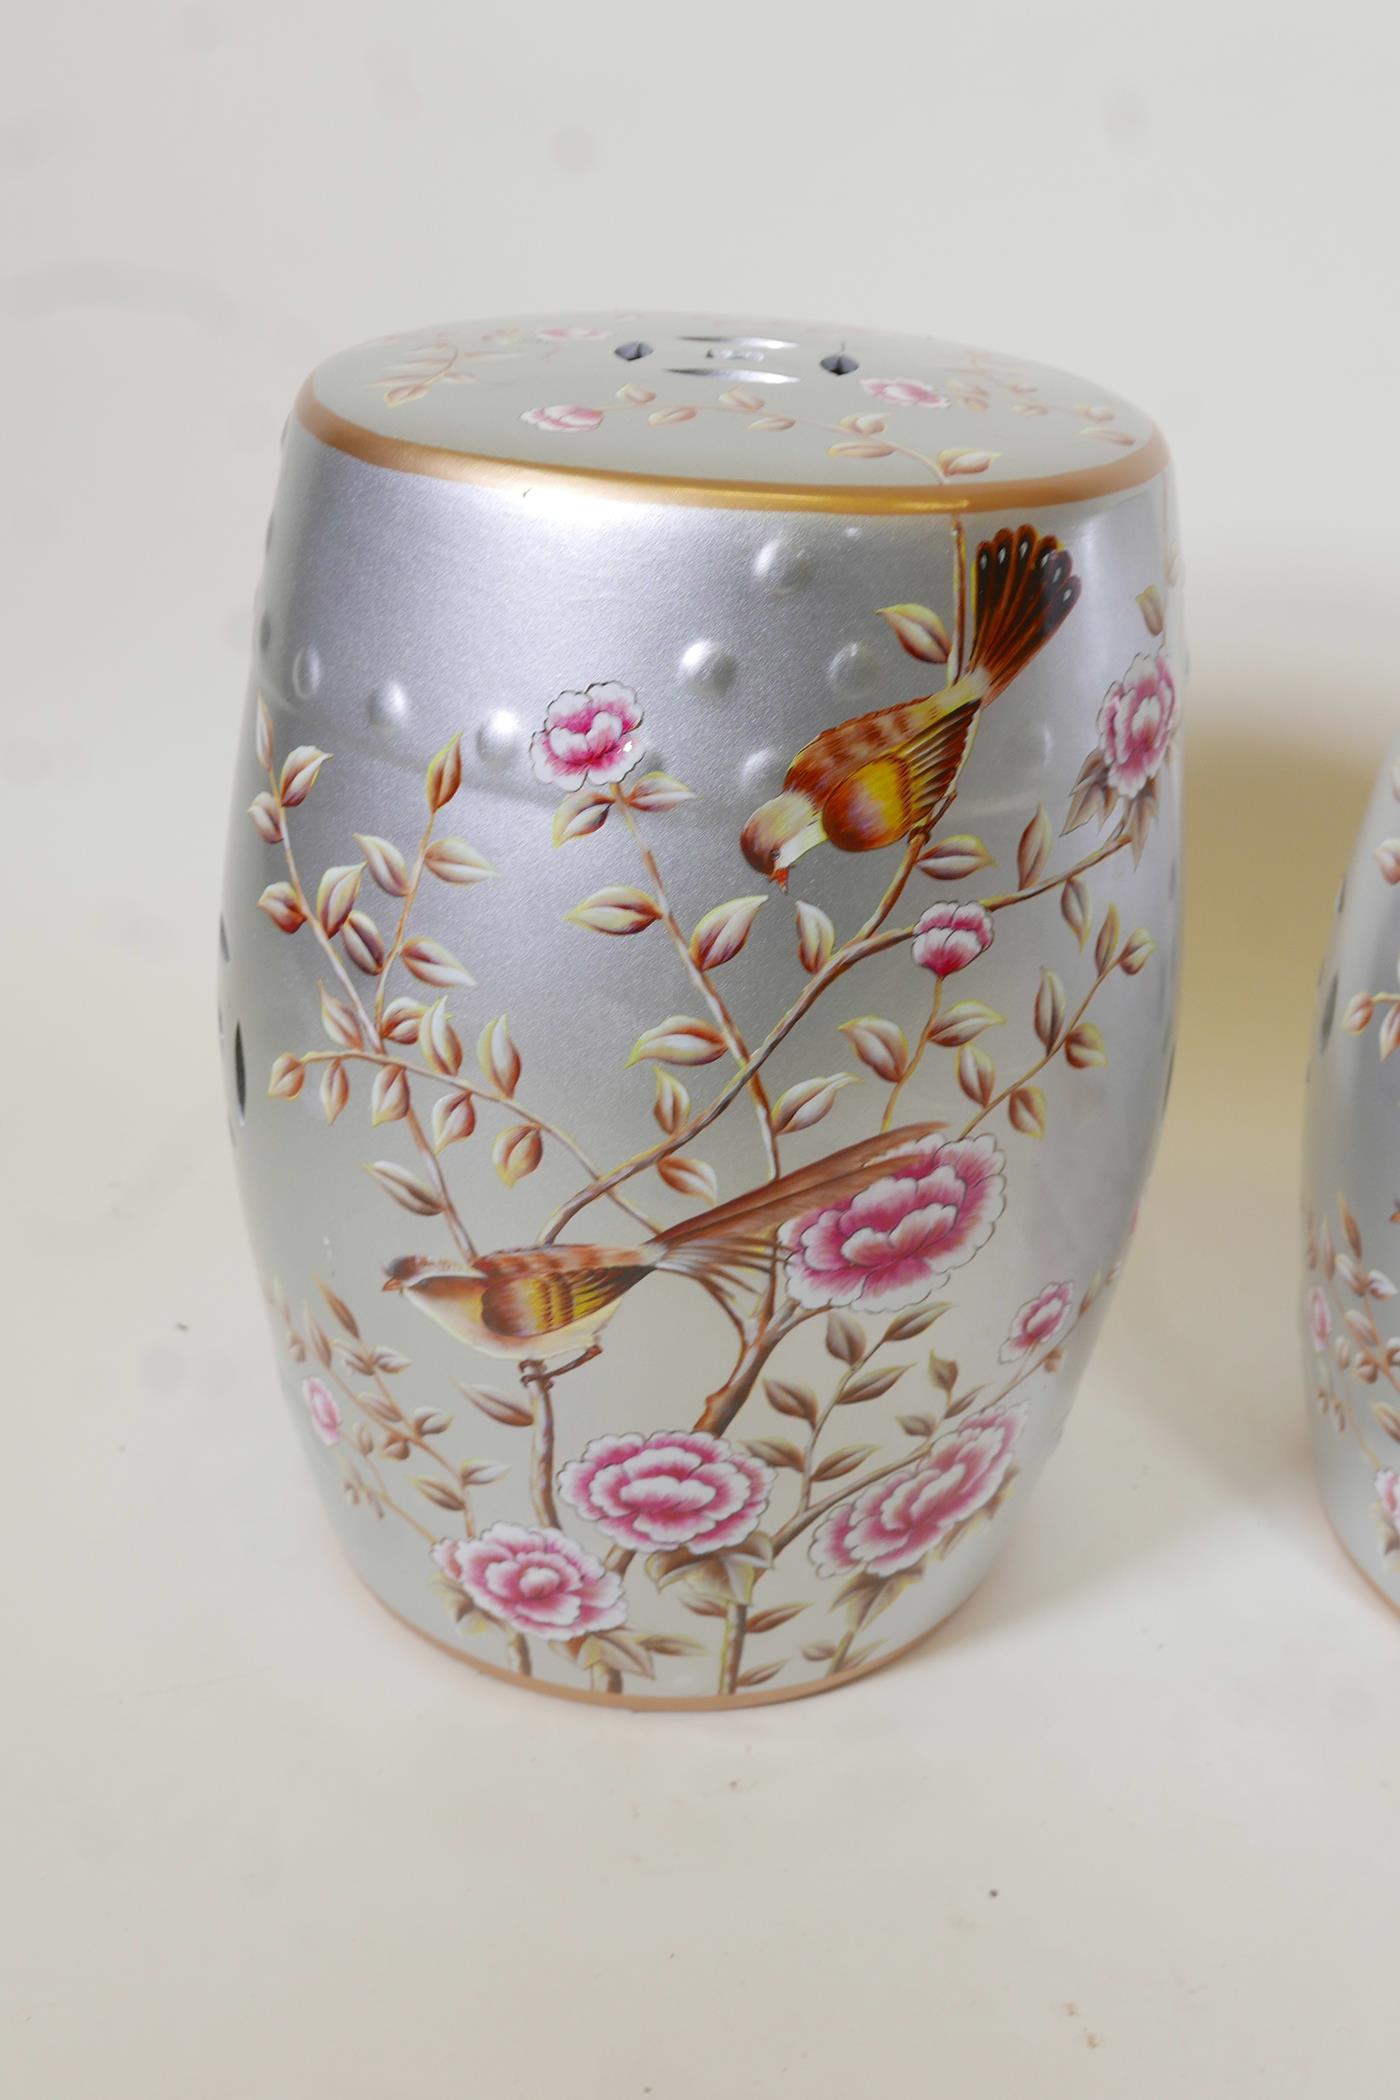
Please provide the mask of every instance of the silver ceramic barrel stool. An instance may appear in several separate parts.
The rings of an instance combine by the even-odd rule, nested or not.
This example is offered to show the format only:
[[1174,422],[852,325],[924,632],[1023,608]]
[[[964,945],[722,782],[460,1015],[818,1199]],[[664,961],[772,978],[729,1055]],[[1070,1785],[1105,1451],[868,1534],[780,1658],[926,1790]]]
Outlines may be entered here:
[[444,327],[351,349],[313,374],[290,421],[263,582],[227,872],[221,1000],[237,1156],[288,1398],[338,1533],[369,1586],[400,1615],[481,1667],[563,1695],[691,1706],[784,1698],[839,1683],[895,1655],[952,1611],[985,1571],[1058,1434],[1121,1256],[1159,1126],[1174,1027],[1181,628],[1171,489],[1163,442],[1142,414],[1084,381],[964,347],[768,321],[594,314]]
[[1337,903],[1333,932],[1319,982],[1319,1003],[1309,1068],[1304,1180],[1305,1264],[1302,1312],[1305,1387],[1319,1483],[1326,1511],[1349,1554],[1392,1603],[1400,1606],[1400,1161],[1395,1139],[1400,1113],[1400,998],[1396,969],[1400,949],[1400,740],[1396,741],[1378,778]]

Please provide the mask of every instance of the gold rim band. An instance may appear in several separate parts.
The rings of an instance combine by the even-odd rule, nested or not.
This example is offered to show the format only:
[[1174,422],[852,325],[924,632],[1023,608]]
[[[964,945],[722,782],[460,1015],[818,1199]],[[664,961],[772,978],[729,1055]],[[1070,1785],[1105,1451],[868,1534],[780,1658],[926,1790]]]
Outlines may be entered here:
[[1037,510],[1096,500],[1141,486],[1158,476],[1169,463],[1165,442],[1155,426],[1141,448],[1095,466],[1040,478],[982,484],[912,486],[756,484],[670,478],[563,464],[543,464],[457,452],[376,433],[346,419],[320,402],[309,377],[298,395],[294,411],[299,423],[321,442],[366,463],[396,471],[491,488],[517,496],[539,487],[556,487],[604,499],[738,510],[898,515]]

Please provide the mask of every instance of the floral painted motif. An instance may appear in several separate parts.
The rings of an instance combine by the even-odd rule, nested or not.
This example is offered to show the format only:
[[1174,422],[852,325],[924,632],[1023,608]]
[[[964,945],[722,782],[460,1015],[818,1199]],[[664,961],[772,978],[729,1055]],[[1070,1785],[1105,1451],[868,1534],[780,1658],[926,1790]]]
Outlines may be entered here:
[[[1385,1308],[1397,1296],[1392,1257],[1376,1266],[1371,1235],[1388,1227],[1390,1257],[1395,1228],[1400,1225],[1400,1196],[1379,1207],[1363,1236],[1362,1223],[1345,1190],[1336,1193],[1334,1217],[1305,1206],[1305,1276],[1301,1323],[1318,1412],[1356,1452],[1358,1480],[1371,1479],[1381,1571],[1400,1581],[1400,1335]],[[1348,991],[1333,974],[1321,1008],[1321,1053],[1349,1062],[1364,1054],[1384,1065],[1400,1046],[1400,992],[1379,986]],[[1400,838],[1384,838],[1371,849],[1375,872],[1358,858],[1347,885],[1371,884],[1400,884]],[[1341,1085],[1371,1085],[1369,1073],[1359,1079],[1349,1073],[1344,1082],[1331,1081],[1332,1098],[1343,1097]],[[1310,1090],[1315,1118],[1328,1095],[1314,1079]],[[1391,798],[1400,803],[1400,767],[1392,766],[1388,781]],[[1345,1039],[1367,1037],[1372,1039],[1364,1053]],[[1370,1115],[1379,1116],[1380,1104],[1361,1095]]]
[[433,1558],[450,1580],[459,1585],[481,1610],[517,1632],[550,1640],[565,1640],[619,1626],[627,1617],[620,1578],[557,1529],[531,1529],[511,1523],[496,1523],[480,1537],[463,1541],[443,1540],[433,1548]]
[[719,1438],[700,1432],[661,1431],[645,1438],[636,1434],[598,1439],[587,1445],[580,1459],[562,1469],[559,1492],[581,1515],[600,1526],[616,1543],[641,1551],[684,1546],[716,1553],[739,1543],[753,1531],[767,1503],[775,1474],[764,1462]]
[[[1160,652],[1151,735],[1144,673],[1114,716],[1114,764],[1095,746],[1059,824],[1037,806],[990,848],[952,815],[979,718],[1073,614],[1080,588],[1068,550],[1028,525],[992,536],[972,557],[955,522],[956,612],[882,607],[892,650],[944,669],[943,690],[831,725],[793,758],[783,787],[733,838],[736,895],[697,900],[685,836],[695,792],[668,772],[640,772],[643,703],[628,684],[601,680],[538,702],[530,768],[558,797],[549,822],[555,846],[599,868],[566,916],[582,942],[645,938],[656,984],[655,1019],[589,1083],[645,1086],[653,1129],[610,1163],[572,1123],[591,1099],[544,1103],[526,1073],[532,1045],[500,1014],[465,1025],[474,890],[501,877],[469,840],[441,829],[464,786],[459,735],[427,767],[421,837],[355,833],[357,856],[310,874],[298,811],[317,788],[328,754],[307,744],[278,756],[270,711],[256,710],[258,785],[248,815],[274,867],[258,901],[271,933],[314,945],[323,1041],[275,1057],[267,1092],[291,1103],[311,1087],[329,1124],[363,1101],[380,1150],[367,1175],[404,1233],[384,1247],[392,1347],[370,1337],[368,1313],[321,1283],[322,1309],[297,1314],[276,1279],[268,1288],[291,1360],[319,1365],[302,1392],[352,1506],[402,1529],[437,1567],[432,1582],[471,1649],[615,1695],[700,1664],[717,1696],[847,1674],[883,1653],[870,1625],[1010,1493],[1026,1398],[1117,1274],[1112,1264],[1080,1286],[1023,1274],[997,1231],[1069,1089],[1090,1089],[1109,1056],[1110,1016],[1154,954],[1147,928],[1125,929],[1107,885],[1147,848],[1157,805],[1149,778],[1170,756],[1175,690]],[[638,1292],[662,1289],[693,1291],[732,1354],[718,1383],[687,1400],[679,1366],[660,1388],[683,1418],[599,1436],[588,1409]],[[951,992],[1014,910],[1062,947],[1025,985],[1016,1017]],[[810,855],[883,853],[879,906],[845,933],[809,896],[784,897]],[[755,927],[789,912],[794,990],[783,1007],[746,1014],[732,988]],[[915,1031],[846,1000],[868,955],[895,950],[914,962],[902,979],[928,1012]],[[509,1193],[542,1184],[548,1167],[552,1208],[523,1216],[518,1245],[483,1244],[475,1194],[486,1171]],[[961,1313],[933,1297],[972,1261],[1001,1308],[989,1330],[984,1310],[946,1353],[914,1339]],[[427,1385],[403,1352],[422,1316],[460,1345],[460,1399]],[[722,1191],[705,1134],[749,1118],[756,1164],[748,1185]],[[785,1597],[780,1574],[805,1560],[840,1585],[823,1593],[837,1629],[777,1637],[821,1601]],[[1094,815],[1106,829],[1088,852],[1056,843]],[[840,1104],[848,1132],[832,1143],[817,1129]],[[465,1423],[487,1424],[488,1456],[473,1452]],[[1020,578],[1000,610],[991,574]],[[457,1147],[475,1142],[478,1166],[461,1173]],[[857,1407],[865,1441],[840,1439]],[[948,902],[918,888],[957,882]]]
[[870,378],[860,381],[864,391],[887,406],[898,407],[946,408],[951,405],[949,397],[921,381],[907,378],[885,379]]
[[530,754],[536,778],[569,790],[619,781],[635,766],[642,754],[634,736],[644,717],[635,695],[628,687],[610,682],[589,686],[585,691],[563,693],[549,705],[542,728],[531,739]]
[[1004,1207],[1004,1159],[994,1139],[985,1135],[966,1141],[933,1139],[916,1148],[895,1170],[855,1196],[850,1203],[816,1211],[782,1226],[778,1239],[788,1251],[789,1286],[799,1303],[816,1307],[853,1306],[872,1313],[899,1310],[925,1299],[987,1242]]
[[1400,1549],[1400,1472],[1387,1468],[1376,1473],[1375,1486],[1377,1507],[1383,1523],[1396,1542],[1396,1549]]
[[594,408],[577,404],[557,404],[550,406],[540,406],[522,412],[520,420],[545,430],[561,433],[578,433],[591,431],[599,427],[603,420],[602,412]]
[[953,1532],[992,1500],[1005,1480],[1023,1420],[1016,1410],[992,1411],[951,1430],[919,1465],[901,1470],[842,1505],[815,1530],[810,1550],[815,1566],[825,1575],[870,1573],[884,1577],[906,1572],[947,1542]]
[[1099,718],[1100,739],[1110,785],[1126,800],[1136,796],[1157,774],[1167,754],[1177,722],[1176,684],[1163,651],[1151,656],[1139,655],[1123,678],[1108,691]]
[[992,918],[980,904],[948,902],[932,905],[917,921],[912,949],[913,960],[940,978],[956,973],[978,959],[991,945],[994,935]]
[[1400,1445],[1400,1337],[1383,1335],[1379,1308],[1396,1295],[1396,1287],[1385,1273],[1368,1265],[1360,1225],[1344,1194],[1337,1197],[1337,1239],[1327,1221],[1306,1214],[1306,1267],[1311,1280],[1305,1290],[1303,1320],[1315,1370],[1315,1400],[1321,1416],[1350,1441],[1373,1477],[1382,1561],[1386,1568],[1400,1574],[1400,1473],[1393,1462]]
[[313,1430],[321,1442],[329,1447],[340,1440],[343,1424],[342,1412],[335,1397],[323,1380],[313,1376],[303,1381],[302,1391]]
[[1067,1283],[1051,1283],[1019,1309],[1013,1318],[1008,1336],[1000,1352],[1000,1360],[1008,1362],[1018,1360],[1043,1349],[1055,1341],[1069,1317],[1074,1295],[1073,1287]]

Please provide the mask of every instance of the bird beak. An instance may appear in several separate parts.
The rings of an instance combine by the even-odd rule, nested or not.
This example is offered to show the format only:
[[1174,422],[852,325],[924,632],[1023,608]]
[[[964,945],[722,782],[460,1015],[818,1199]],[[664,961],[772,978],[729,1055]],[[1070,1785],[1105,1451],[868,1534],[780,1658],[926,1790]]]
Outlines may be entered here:
[[782,890],[787,891],[789,880],[789,869],[785,867],[773,869],[769,878],[773,884]]

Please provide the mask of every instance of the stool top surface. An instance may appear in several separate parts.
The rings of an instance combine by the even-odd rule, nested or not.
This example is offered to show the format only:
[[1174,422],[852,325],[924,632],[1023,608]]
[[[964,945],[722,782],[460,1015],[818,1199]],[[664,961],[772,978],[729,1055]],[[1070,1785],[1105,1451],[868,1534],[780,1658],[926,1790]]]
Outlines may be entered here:
[[634,312],[584,313],[446,324],[378,339],[335,354],[315,370],[299,397],[298,414],[315,435],[376,464],[453,479],[537,486],[544,470],[607,492],[661,500],[844,509],[961,510],[1094,499],[1148,480],[1166,464],[1165,447],[1149,417],[1095,384],[1047,367],[954,343],[815,324]]

